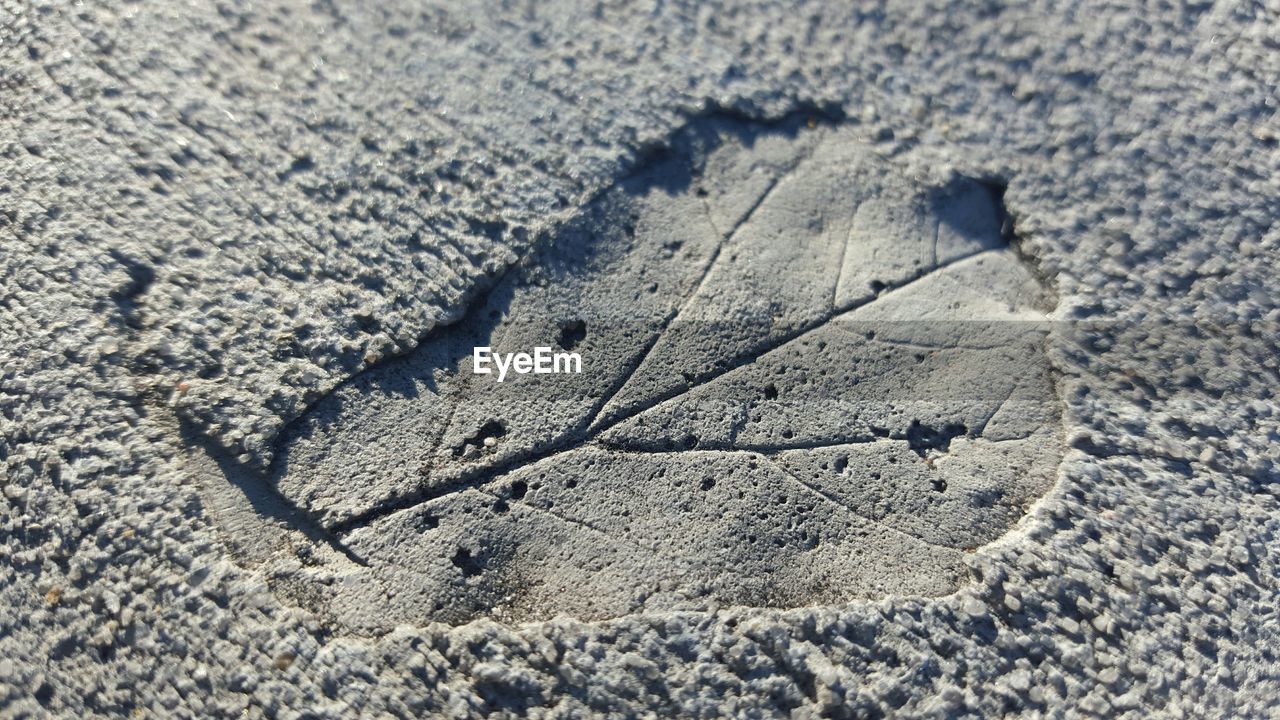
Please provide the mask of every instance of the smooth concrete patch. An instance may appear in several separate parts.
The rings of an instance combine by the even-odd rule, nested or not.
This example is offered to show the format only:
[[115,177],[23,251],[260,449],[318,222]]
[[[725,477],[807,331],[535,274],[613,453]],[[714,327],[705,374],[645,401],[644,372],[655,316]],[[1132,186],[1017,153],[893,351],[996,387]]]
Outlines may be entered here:
[[[375,632],[403,623],[546,619],[564,612],[588,620],[657,609],[703,609],[724,605],[796,607],[899,594],[943,596],[962,584],[964,554],[1005,534],[1052,483],[1062,452],[1058,403],[1044,347],[1051,296],[1009,247],[1010,226],[996,186],[960,176],[937,188],[914,183],[839,127],[753,127],[712,119],[681,134],[672,152],[603,195],[505,277],[461,322],[426,339],[418,351],[361,374],[320,402],[283,436],[268,481],[343,552],[285,573],[322,580],[324,612],[352,629]],[[581,374],[475,374],[472,365],[476,345],[506,353],[546,346],[583,357]],[[253,524],[225,523],[234,534]]]

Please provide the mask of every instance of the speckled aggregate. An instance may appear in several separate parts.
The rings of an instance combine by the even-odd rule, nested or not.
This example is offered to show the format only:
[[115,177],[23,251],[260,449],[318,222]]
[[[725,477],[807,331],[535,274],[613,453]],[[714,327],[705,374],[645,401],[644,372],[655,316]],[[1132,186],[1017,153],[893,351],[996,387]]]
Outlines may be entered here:
[[[1275,119],[1280,9],[1272,2],[1179,5],[890,3],[853,9],[829,3],[475,7],[399,3],[0,3],[0,453],[5,468],[0,523],[0,715],[307,716],[521,713],[536,716],[993,716],[1265,717],[1277,702],[1277,335],[1280,156]],[[234,461],[262,467],[282,427],[355,372],[413,348],[432,328],[454,319],[535,241],[664,147],[679,129],[712,110],[764,121],[799,112],[839,120],[909,175],[929,184],[957,174],[1001,179],[1023,248],[1056,290],[1061,304],[1049,355],[1059,371],[1068,450],[1055,487],[1008,537],[967,557],[972,582],[946,598],[897,597],[784,611],[734,608],[516,625],[486,620],[458,627],[404,625],[376,638],[340,633],[289,595],[306,592],[230,553],[184,446],[207,441]]]

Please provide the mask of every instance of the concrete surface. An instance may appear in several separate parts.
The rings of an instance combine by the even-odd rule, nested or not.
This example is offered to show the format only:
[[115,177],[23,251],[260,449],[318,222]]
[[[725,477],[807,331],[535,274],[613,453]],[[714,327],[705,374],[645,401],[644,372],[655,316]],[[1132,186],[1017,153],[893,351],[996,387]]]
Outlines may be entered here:
[[[19,716],[320,716],[443,714],[770,716],[978,715],[1264,717],[1277,703],[1277,323],[1280,165],[1275,89],[1280,83],[1280,9],[1273,3],[1164,4],[740,5],[432,5],[424,3],[2,3],[0,7],[0,455],[6,467],[0,523],[0,714]],[[719,118],[831,128],[913,188],[944,188],[960,177],[1002,187],[1020,258],[1059,299],[1046,349],[1057,379],[1065,451],[1056,483],[1010,534],[965,556],[952,595],[838,599],[807,589],[776,604],[733,593],[724,604],[508,622],[477,592],[492,618],[458,626],[406,622],[381,635],[316,610],[331,596],[300,577],[371,555],[268,483],[287,424],[406,355],[467,310],[619,184]],[[615,401],[620,418],[675,382],[665,362]],[[654,442],[692,430],[653,406]],[[511,609],[513,619],[553,616],[549,600]],[[750,174],[729,160],[700,169],[700,178]],[[776,458],[802,476],[820,453]],[[784,142],[764,162],[779,169],[798,152]],[[373,497],[354,487],[331,507]],[[507,516],[543,501],[531,490]],[[728,374],[716,402],[737,392]]]
[[[897,176],[847,130],[753,131],[739,123],[712,121],[677,139],[673,156],[630,177],[537,247],[458,324],[425,339],[419,352],[371,370],[328,396],[286,433],[274,472],[257,476],[341,543],[348,554],[293,577],[318,583],[316,609],[355,631],[384,632],[403,622],[548,619],[559,613],[598,620],[636,612],[738,605],[792,607],[895,594],[948,595],[961,583],[963,554],[1000,537],[1052,483],[1062,454],[1060,408],[1045,353],[1047,293],[1003,240],[999,196],[975,181],[958,178],[940,188],[920,188]],[[472,373],[475,345],[512,353],[565,337],[555,349],[583,355],[580,375]],[[233,533],[258,537],[252,506],[242,505]],[[752,168],[747,181],[720,168]]]

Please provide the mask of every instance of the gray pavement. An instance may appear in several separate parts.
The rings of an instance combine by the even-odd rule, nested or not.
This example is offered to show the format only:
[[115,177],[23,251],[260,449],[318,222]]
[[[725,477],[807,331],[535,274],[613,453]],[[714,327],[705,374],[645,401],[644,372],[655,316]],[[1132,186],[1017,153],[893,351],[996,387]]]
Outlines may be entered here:
[[[998,716],[1266,717],[1280,701],[1277,536],[1280,207],[1280,6],[1248,2],[1147,7],[1097,4],[723,4],[53,3],[0,1],[0,561],[0,716],[313,717],[446,715],[779,717]],[[893,288],[915,277],[874,247],[909,248],[932,219],[992,258],[984,271],[940,291],[932,280],[898,313],[931,313],[955,295],[967,322],[990,310],[1035,312],[1053,390],[1018,395],[1010,428],[971,421],[1004,395],[957,404],[945,382],[934,428],[868,406],[841,377],[793,385],[753,377],[836,310],[894,328]],[[626,359],[625,325],[587,323],[582,344],[618,361],[606,392],[584,386],[577,404],[536,375],[496,394],[449,370],[450,338],[480,326],[466,318],[493,302],[534,302],[537,275],[560,262],[586,304],[617,309],[642,268],[677,288],[636,309],[635,334],[656,333],[650,367]],[[976,340],[945,331],[954,318],[930,326],[939,337],[876,337],[967,358],[901,379],[892,396],[918,402],[930,379],[999,370]],[[780,299],[773,329],[731,322],[710,350],[690,341],[704,326],[672,319],[673,296],[718,321],[762,296]],[[803,236],[838,255],[779,260],[769,237],[815,214],[873,232]],[[894,457],[914,463],[879,489],[831,484],[829,444],[850,450],[840,469],[870,476]],[[800,182],[811,148],[822,167],[784,207],[747,213],[766,182]],[[659,469],[690,482],[627,500],[668,442],[682,452]],[[1055,481],[977,467],[1012,462],[987,446],[1011,440]],[[749,487],[795,481],[776,518],[726,524],[775,498],[749,496]],[[559,315],[530,312],[512,332],[579,331]],[[403,390],[439,369],[441,403],[407,403]],[[685,563],[696,571],[637,594],[636,581]],[[431,529],[401,522],[430,503],[444,503]],[[778,551],[743,550],[743,538],[777,531]],[[577,232],[599,246],[599,257],[562,252]],[[739,242],[746,274],[713,269]],[[560,485],[520,478],[550,458]],[[437,469],[402,481],[393,460]],[[611,236],[632,212],[640,224],[633,240]],[[947,491],[911,491],[946,474]],[[665,256],[659,239],[689,236]],[[503,434],[484,428],[502,408]]]

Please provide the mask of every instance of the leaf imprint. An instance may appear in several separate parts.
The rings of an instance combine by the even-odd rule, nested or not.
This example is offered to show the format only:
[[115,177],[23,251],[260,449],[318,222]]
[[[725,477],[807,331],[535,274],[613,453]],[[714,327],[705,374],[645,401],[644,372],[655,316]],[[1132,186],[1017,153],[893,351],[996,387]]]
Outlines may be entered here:
[[[963,553],[1003,536],[1053,481],[1061,454],[1059,409],[1044,348],[1051,297],[1010,249],[1000,189],[960,176],[937,188],[913,183],[840,128],[761,130],[715,119],[676,141],[676,151],[604,193],[500,282],[464,320],[427,338],[418,351],[361,374],[323,400],[285,433],[271,479],[278,491],[369,564],[333,593],[332,611],[352,626],[377,630],[402,622],[546,619],[563,612],[591,620],[652,609],[697,609],[723,604],[793,607],[891,594],[947,594],[961,583]],[[582,354],[581,374],[473,375],[471,349],[482,345],[510,353],[548,345]]]

